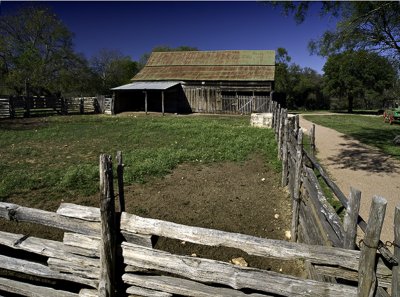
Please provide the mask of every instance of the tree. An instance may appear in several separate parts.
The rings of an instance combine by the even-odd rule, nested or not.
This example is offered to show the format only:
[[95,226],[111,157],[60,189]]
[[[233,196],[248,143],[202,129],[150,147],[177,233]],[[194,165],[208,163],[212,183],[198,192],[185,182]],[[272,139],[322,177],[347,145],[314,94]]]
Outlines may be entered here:
[[[152,49],[152,52],[163,52],[182,51],[197,51],[200,50],[196,47],[186,46],[186,45],[175,47],[177,48],[171,48],[170,46],[160,45],[162,46],[157,46]],[[139,69],[142,69],[146,64],[151,54],[152,53],[144,53],[139,60]]]
[[[312,40],[309,45],[310,52],[326,57],[332,54],[348,50],[360,50],[362,49],[376,52],[393,58],[399,61],[400,55],[400,4],[396,1],[323,1],[320,10],[321,15],[332,15],[339,18],[335,30],[328,30],[317,40]],[[299,23],[304,22],[311,3],[307,1],[297,1],[281,2],[273,1],[274,6],[281,6],[284,14],[288,14],[293,13],[295,20]]]
[[291,59],[286,49],[282,48],[278,48],[276,52],[275,85],[274,89],[277,93],[274,98],[281,98],[286,101],[286,106],[291,109],[302,107],[314,109],[317,108],[323,108],[327,105],[322,101],[321,86],[321,76],[314,70],[308,67],[304,68],[294,63],[289,64]]
[[98,81],[98,92],[105,94],[110,93],[110,89],[117,86],[128,83],[132,78],[138,71],[138,63],[131,60],[131,58],[123,55],[120,51],[116,50],[102,49],[91,59],[91,67],[97,77]]
[[363,50],[358,51],[348,51],[338,54],[330,56],[323,68],[324,72],[324,89],[329,95],[347,99],[349,112],[353,111],[354,98],[364,98],[369,94],[381,94],[386,90],[392,87],[396,78],[396,73],[388,59],[377,54]]
[[72,34],[49,8],[35,6],[22,8],[13,15],[4,15],[0,16],[0,62],[2,76],[8,88],[19,94],[23,93],[28,84],[32,93],[42,94],[60,91],[59,86],[62,80],[61,72],[77,59],[72,46]]

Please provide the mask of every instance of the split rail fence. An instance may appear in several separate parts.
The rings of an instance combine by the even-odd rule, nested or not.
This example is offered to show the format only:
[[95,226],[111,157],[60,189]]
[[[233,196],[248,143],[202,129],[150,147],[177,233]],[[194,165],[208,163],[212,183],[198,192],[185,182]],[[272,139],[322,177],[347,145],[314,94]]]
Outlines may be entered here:
[[[279,145],[279,156],[282,160],[283,168],[282,182],[289,187],[293,199],[292,242],[268,239],[210,229],[188,226],[165,221],[141,217],[125,212],[123,185],[123,165],[121,152],[117,154],[117,178],[118,196],[114,195],[114,175],[111,157],[107,155],[100,155],[100,208],[63,203],[55,213],[7,203],[0,203],[0,218],[20,222],[29,222],[57,228],[65,231],[62,242],[32,237],[27,235],[0,232],[0,269],[35,276],[35,281],[31,282],[25,278],[0,277],[0,293],[9,292],[25,296],[234,296],[391,296],[400,296],[398,267],[400,230],[400,208],[396,208],[394,256],[379,240],[386,204],[382,197],[374,197],[368,224],[359,218],[356,206],[360,192],[353,190],[348,200],[328,178],[312,155],[304,150],[302,143],[303,134],[298,124],[298,117],[288,117],[286,111],[275,104],[273,123]],[[254,268],[236,266],[230,263],[190,256],[178,255],[155,249],[152,243],[155,237],[163,237],[208,246],[237,248],[251,255],[284,260],[303,260],[308,275],[306,279]],[[327,202],[317,180],[316,171],[323,177],[337,195],[341,195],[347,211],[344,224]],[[361,250],[356,250],[355,235],[357,223],[366,230]]]

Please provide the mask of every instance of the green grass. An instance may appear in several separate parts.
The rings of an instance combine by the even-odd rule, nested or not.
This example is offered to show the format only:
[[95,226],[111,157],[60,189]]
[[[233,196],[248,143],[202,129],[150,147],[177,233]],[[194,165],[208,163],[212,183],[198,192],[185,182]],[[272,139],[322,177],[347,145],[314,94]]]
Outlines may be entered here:
[[365,144],[373,146],[379,149],[385,153],[394,157],[400,160],[400,147],[393,144],[393,140],[395,136],[400,134],[400,125],[398,124],[391,125],[383,122],[383,116],[377,116],[347,115],[328,115],[320,116],[308,115],[304,118],[306,119],[320,125],[331,128],[354,138]]
[[144,182],[153,176],[163,176],[180,163],[186,162],[203,163],[227,161],[244,161],[254,152],[260,152],[265,156],[266,162],[275,170],[280,171],[280,164],[276,157],[276,145],[272,131],[265,129],[257,129],[249,126],[249,117],[186,116],[182,117],[169,116],[163,117],[154,116],[116,117],[96,115],[80,116],[60,116],[11,122],[7,121],[0,121],[0,178],[0,200],[5,201],[12,194],[29,194],[33,191],[42,193],[38,199],[52,199],[77,195],[87,196],[96,193],[98,189],[98,158],[101,153],[115,154],[117,150],[122,150],[125,167],[124,179],[127,185],[136,182]]

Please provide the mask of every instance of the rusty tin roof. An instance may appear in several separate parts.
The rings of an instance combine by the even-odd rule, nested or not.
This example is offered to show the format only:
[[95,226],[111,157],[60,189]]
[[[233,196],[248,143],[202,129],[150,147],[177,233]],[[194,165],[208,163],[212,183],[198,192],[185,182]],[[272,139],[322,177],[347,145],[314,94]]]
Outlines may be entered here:
[[135,81],[148,81],[173,80],[228,81],[273,81],[275,69],[275,52],[270,50],[258,50],[252,51],[246,50],[242,51],[238,50],[230,51],[198,51],[176,52],[156,52],[152,53],[146,65],[132,80]]

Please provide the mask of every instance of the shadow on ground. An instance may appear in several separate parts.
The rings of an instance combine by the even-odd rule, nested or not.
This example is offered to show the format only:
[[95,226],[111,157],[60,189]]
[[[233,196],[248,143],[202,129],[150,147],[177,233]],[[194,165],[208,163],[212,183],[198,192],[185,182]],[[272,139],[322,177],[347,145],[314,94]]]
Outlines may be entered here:
[[345,141],[337,145],[340,147],[338,154],[327,159],[333,164],[343,169],[344,168],[354,170],[361,170],[373,173],[400,173],[400,165],[387,155],[374,148],[361,144],[350,136],[344,135],[343,138]]

